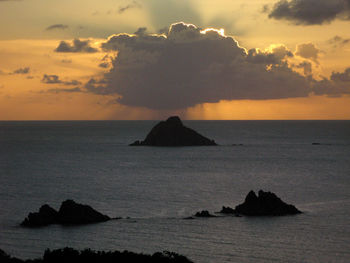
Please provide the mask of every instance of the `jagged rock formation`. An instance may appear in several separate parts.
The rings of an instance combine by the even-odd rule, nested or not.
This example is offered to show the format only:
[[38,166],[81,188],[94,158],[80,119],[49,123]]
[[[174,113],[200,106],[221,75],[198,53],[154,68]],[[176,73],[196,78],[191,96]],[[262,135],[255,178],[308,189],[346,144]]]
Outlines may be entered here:
[[241,204],[235,207],[234,212],[238,214],[250,216],[277,216],[298,214],[301,213],[295,206],[288,204],[284,202],[278,197],[273,193],[260,190],[257,197],[254,191],[250,191],[246,197],[244,203]]
[[85,224],[101,222],[107,221],[111,219],[110,217],[102,214],[91,207],[87,205],[78,204],[72,200],[67,200],[62,202],[61,206],[58,212],[47,204],[43,205],[39,210],[39,212],[30,213],[21,224],[22,226],[29,227],[37,227],[44,226],[52,224]]
[[204,210],[201,211],[196,213],[195,216],[196,217],[206,217],[204,218],[211,217],[216,217],[208,212],[210,211]]
[[183,125],[179,117],[175,116],[169,118],[165,121],[162,121],[152,128],[152,129],[147,136],[144,141],[136,141],[129,146],[210,146],[217,145],[214,140],[211,140],[201,135],[195,131]]
[[43,226],[56,223],[58,215],[58,212],[47,204],[44,205],[39,208],[39,212],[29,213],[29,214],[21,224],[22,226],[31,227],[36,227]]

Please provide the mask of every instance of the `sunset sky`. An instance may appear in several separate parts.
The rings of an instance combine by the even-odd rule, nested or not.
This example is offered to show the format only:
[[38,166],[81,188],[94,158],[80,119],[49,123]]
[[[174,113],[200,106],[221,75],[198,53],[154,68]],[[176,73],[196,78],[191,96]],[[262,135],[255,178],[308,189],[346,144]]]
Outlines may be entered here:
[[350,0],[135,0],[0,0],[0,120],[77,120],[162,119],[175,113],[186,119],[231,119],[235,120],[278,119],[350,119]]

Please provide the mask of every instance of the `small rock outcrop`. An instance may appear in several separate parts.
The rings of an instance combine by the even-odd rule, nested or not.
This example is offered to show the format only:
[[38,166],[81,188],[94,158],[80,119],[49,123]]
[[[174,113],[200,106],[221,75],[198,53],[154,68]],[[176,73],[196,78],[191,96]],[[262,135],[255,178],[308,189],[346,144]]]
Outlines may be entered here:
[[211,217],[216,217],[208,212],[210,211],[204,210],[201,211],[196,213],[195,216],[196,217],[202,217],[206,218]]
[[144,141],[136,141],[129,146],[212,146],[217,145],[214,140],[211,140],[201,135],[195,131],[183,125],[183,124],[179,117],[174,116],[169,118],[165,121],[162,121],[152,128],[152,129],[146,137]]
[[224,205],[219,213],[226,214],[236,214],[236,213],[235,209],[234,209],[230,207],[226,207]]
[[30,213],[21,224],[21,226],[28,227],[37,227],[44,226],[52,224],[85,224],[102,222],[110,220],[111,218],[107,216],[102,214],[91,207],[87,205],[78,204],[72,200],[67,200],[62,203],[60,209],[57,211],[48,205],[46,204],[41,207],[38,212]]
[[22,226],[31,227],[35,227],[44,226],[57,223],[56,222],[58,217],[58,212],[47,204],[44,205],[39,208],[39,212],[29,213],[29,214],[21,224]]
[[302,213],[295,206],[288,204],[284,202],[272,192],[265,192],[260,190],[257,197],[254,191],[250,191],[246,197],[244,203],[241,204],[235,207],[234,211],[238,214],[250,216],[273,216],[292,215]]

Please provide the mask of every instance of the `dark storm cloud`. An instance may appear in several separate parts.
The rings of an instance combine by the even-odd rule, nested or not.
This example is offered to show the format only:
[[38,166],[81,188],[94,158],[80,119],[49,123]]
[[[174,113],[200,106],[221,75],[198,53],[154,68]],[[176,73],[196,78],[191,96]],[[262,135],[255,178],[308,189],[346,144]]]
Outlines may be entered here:
[[98,52],[98,50],[97,49],[90,46],[90,40],[84,40],[74,39],[72,43],[71,44],[65,41],[61,41],[57,48],[54,50],[57,52],[69,52],[76,53],[80,52],[91,53]]
[[53,25],[52,25],[46,28],[45,30],[47,31],[56,30],[56,29],[60,30],[64,30],[69,28],[69,27],[68,25],[60,24],[55,24]]
[[61,80],[59,76],[57,75],[50,75],[44,74],[42,79],[41,82],[47,84],[55,84],[72,85],[79,85],[82,83],[76,80],[66,81]]
[[[216,30],[203,31],[192,24],[177,23],[172,25],[166,35],[147,34],[145,29],[139,29],[136,34],[130,35],[125,33],[112,36],[100,46],[105,51],[117,51],[117,55],[111,58],[111,63],[109,71],[103,75],[102,80],[91,79],[84,87],[87,92],[102,95],[114,95],[119,103],[126,105],[156,109],[181,109],[193,106],[197,104],[217,102],[221,100],[236,100],[245,99],[256,100],[307,97],[311,93],[332,95],[348,93],[350,84],[343,81],[347,77],[333,73],[333,78],[319,81],[313,79],[311,75],[312,69],[311,63],[307,61],[296,66],[288,65],[288,59],[295,55],[283,45],[272,48],[268,51],[263,51],[256,49],[246,50],[240,46],[234,38],[226,36]],[[298,54],[312,60],[317,60],[319,50],[312,44],[299,45]],[[293,67],[304,69],[305,76],[293,71]]]
[[350,0],[280,0],[270,9],[264,8],[265,12],[269,12],[269,18],[273,18],[279,20],[286,20],[298,25],[320,25],[324,23],[328,23],[336,19],[350,20]]
[[28,74],[30,71],[30,67],[22,67],[24,68],[20,68],[15,70],[11,73],[9,74]]
[[133,106],[141,106],[156,109],[176,109],[189,107],[203,102],[217,102],[221,100],[244,99],[273,99],[308,96],[309,90],[309,83],[305,78],[289,68],[283,59],[294,55],[284,47],[278,47],[270,53],[252,50],[247,53],[232,37],[227,37],[214,30],[203,33],[196,26],[179,23],[172,25],[166,36],[145,34],[137,35],[120,34],[112,36],[101,47],[106,51],[118,51],[118,56],[112,60],[112,66],[109,72],[104,75],[104,83],[98,83],[92,79],[85,87],[87,91],[97,94],[114,94],[119,97],[118,101],[123,104]]

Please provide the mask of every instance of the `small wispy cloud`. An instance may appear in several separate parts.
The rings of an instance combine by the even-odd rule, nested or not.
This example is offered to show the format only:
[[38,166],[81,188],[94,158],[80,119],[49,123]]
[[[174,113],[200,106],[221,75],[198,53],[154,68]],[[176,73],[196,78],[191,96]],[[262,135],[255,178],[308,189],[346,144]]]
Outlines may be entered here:
[[350,38],[344,38],[340,36],[337,35],[335,36],[329,40],[327,42],[332,45],[333,45],[334,48],[345,46],[345,45],[350,44]]
[[56,93],[54,94],[63,93],[72,93],[83,92],[80,88],[76,87],[74,88],[62,88],[64,89],[57,88],[49,89],[45,91],[41,91],[40,93]]
[[55,30],[64,30],[69,28],[69,26],[68,25],[60,24],[54,24],[49,26],[44,30],[48,31]]
[[15,70],[11,73],[10,73],[11,75],[18,74],[28,74],[30,71],[30,67],[22,67],[24,68],[19,68]]
[[61,80],[59,76],[57,75],[52,75],[44,74],[42,79],[41,82],[47,84],[55,84],[72,85],[79,85],[82,83],[79,81],[75,80],[65,81]]
[[134,1],[133,2],[125,6],[121,7],[118,9],[118,13],[121,14],[125,12],[130,9],[139,8],[141,8],[141,4],[137,3],[139,2]]

